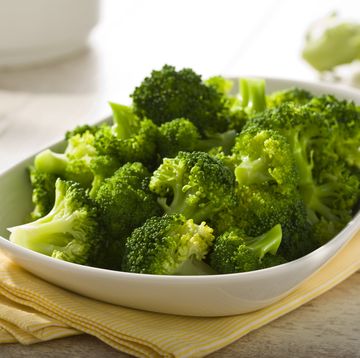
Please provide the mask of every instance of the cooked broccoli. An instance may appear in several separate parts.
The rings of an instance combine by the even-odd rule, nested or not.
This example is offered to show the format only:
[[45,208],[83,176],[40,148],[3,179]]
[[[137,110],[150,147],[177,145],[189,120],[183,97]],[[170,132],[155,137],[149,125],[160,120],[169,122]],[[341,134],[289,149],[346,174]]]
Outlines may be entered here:
[[202,80],[201,76],[197,74],[192,70],[187,68],[177,71],[173,66],[165,65],[162,69],[152,71],[151,75],[145,78],[141,84],[135,89],[131,96],[133,101],[134,111],[141,118],[149,118],[159,125],[177,118],[186,118],[193,122],[199,130],[201,134],[226,131],[228,124],[227,112],[222,101],[222,95],[214,88],[205,84]]
[[163,162],[160,166],[153,174],[150,181],[150,189],[159,196],[158,202],[168,214],[181,213],[187,218],[191,218],[197,223],[210,218],[218,212],[231,205],[233,201],[234,189],[234,176],[230,169],[226,167],[217,159],[204,152],[181,152],[174,158],[164,158]]
[[313,67],[319,71],[329,71],[340,65],[347,64],[360,59],[360,23],[345,21],[340,21],[335,13],[324,19],[322,19],[311,25],[306,34],[306,41],[302,53],[302,57]]
[[150,172],[140,163],[137,162],[133,163],[128,163],[119,168],[113,175],[102,182],[95,194],[94,199],[98,206],[103,217],[104,224],[110,240],[120,241],[124,241],[134,228],[141,226],[146,219],[153,216],[161,215],[162,211],[156,200],[156,195],[149,190]]
[[93,179],[93,175],[90,169],[90,163],[97,153],[95,147],[95,137],[89,130],[84,132],[75,134],[69,137],[67,146],[64,153],[56,153],[49,149],[46,150],[38,154],[35,158],[34,165],[37,170],[47,173],[56,175],[66,180],[70,180],[78,182],[85,187],[89,187]]
[[215,147],[221,147],[225,152],[229,152],[235,141],[236,133],[233,129],[226,132],[213,134],[204,139],[201,136],[195,125],[187,119],[182,118],[172,120],[161,125],[159,129],[159,138],[158,142],[160,157],[175,157],[179,151],[203,151],[207,152],[211,150]]
[[32,200],[34,207],[33,211],[31,212],[30,217],[33,221],[45,215],[50,211],[54,204],[55,198],[55,184],[57,177],[53,174],[45,173],[38,170],[31,166],[29,169],[30,176],[30,180],[32,187]]
[[96,133],[95,138],[95,147],[100,154],[115,156],[123,164],[130,162],[140,162],[150,167],[153,166],[156,159],[156,146],[158,135],[158,128],[151,120],[147,119],[141,120],[136,116],[131,108],[126,106],[114,103],[110,103],[113,113],[113,125],[104,128]]
[[79,264],[92,265],[100,247],[103,236],[101,225],[99,222],[99,213],[95,205],[88,197],[85,191],[78,183],[57,179],[55,187],[55,202],[53,207],[49,213],[35,221],[23,225],[10,228],[10,241],[27,248],[55,258]]
[[215,272],[202,261],[206,257],[213,240],[212,229],[203,222],[198,225],[194,223],[192,219],[187,219],[182,215],[179,214],[175,215],[167,215],[160,217],[153,217],[149,219],[140,227],[135,229],[131,235],[126,239],[125,255],[123,260],[122,269],[129,272],[152,274],[175,275],[185,275],[208,274]]
[[272,108],[277,107],[283,103],[290,102],[298,105],[302,105],[307,103],[314,97],[309,91],[295,87],[294,87],[289,89],[274,92],[267,96],[266,97],[266,108]]
[[298,175],[294,157],[289,144],[284,136],[273,130],[265,130],[253,131],[249,130],[242,133],[236,138],[236,142],[233,148],[233,158],[235,165],[235,174],[237,182],[239,186],[247,186],[255,184],[263,184],[272,186],[271,190],[284,193],[294,191],[298,182]]
[[[336,154],[336,144],[337,140],[341,143],[342,137],[341,132],[342,122],[348,122],[343,116],[334,116],[326,98],[321,97],[310,100],[307,104],[300,106],[293,103],[285,103],[273,109],[265,111],[249,121],[245,127],[248,130],[254,130],[271,129],[277,131],[287,139],[292,150],[299,176],[298,189],[306,205],[308,221],[313,225],[321,225],[321,231],[317,230],[318,240],[322,243],[332,237],[348,222],[355,204],[359,199],[359,176],[345,168]],[[343,102],[341,106],[345,106],[347,102]]]
[[[247,235],[240,229],[234,228],[215,238],[212,250],[209,257],[211,267],[221,274],[232,273],[256,270],[270,266],[274,264],[284,263],[286,260],[278,257],[273,261],[269,260],[262,262],[262,260],[266,254],[276,255],[278,249],[281,243],[282,237],[281,225],[276,225],[268,231],[257,237],[251,237]],[[264,266],[265,262],[267,266]]]

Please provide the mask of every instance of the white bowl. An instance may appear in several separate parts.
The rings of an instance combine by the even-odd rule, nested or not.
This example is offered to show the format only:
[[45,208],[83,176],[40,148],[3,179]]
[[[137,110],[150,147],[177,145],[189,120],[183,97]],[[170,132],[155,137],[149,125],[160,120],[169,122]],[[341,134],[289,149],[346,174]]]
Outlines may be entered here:
[[[316,272],[348,242],[360,230],[360,213],[355,217],[338,235],[326,244],[304,257],[282,265],[257,271],[242,273],[206,276],[159,276],[119,272],[83,266],[51,258],[16,245],[7,240],[8,234],[6,228],[20,224],[31,209],[31,190],[25,169],[33,160],[34,155],[0,175],[0,196],[2,200],[0,219],[0,248],[15,262],[32,273],[50,282],[83,295],[103,301],[134,308],[172,314],[199,316],[221,316],[239,314],[259,309],[269,305],[287,295],[297,287],[307,278]],[[360,102],[360,93],[323,85],[284,80],[267,79],[267,90],[272,91],[297,86],[311,91],[316,94],[331,93],[339,97]],[[58,142],[57,147],[64,144]]]

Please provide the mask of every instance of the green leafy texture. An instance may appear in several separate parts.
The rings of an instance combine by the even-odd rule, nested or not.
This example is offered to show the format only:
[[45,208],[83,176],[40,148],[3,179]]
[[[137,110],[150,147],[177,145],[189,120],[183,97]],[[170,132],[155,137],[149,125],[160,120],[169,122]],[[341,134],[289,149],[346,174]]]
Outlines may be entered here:
[[212,229],[203,222],[199,225],[195,224],[192,219],[187,219],[181,215],[166,215],[161,217],[153,217],[149,219],[140,227],[135,229],[127,239],[125,253],[122,268],[125,271],[138,273],[168,275],[194,274],[207,274],[214,272],[202,262],[207,254],[214,238],[212,234]]
[[32,220],[36,220],[45,215],[50,211],[54,204],[55,198],[55,184],[57,177],[53,174],[45,173],[38,170],[31,166],[29,169],[30,176],[30,180],[32,187],[32,201],[34,206],[33,210],[30,215]]
[[89,199],[85,191],[78,183],[57,179],[55,188],[55,202],[53,207],[49,213],[43,217],[37,220],[27,224],[8,229],[11,233],[10,237],[10,241],[24,247],[55,258],[75,263],[87,265],[92,265],[94,258],[100,246],[103,237],[100,225],[98,221],[99,212],[93,202]]
[[299,105],[303,105],[309,102],[313,97],[311,93],[306,90],[295,87],[288,89],[274,92],[267,96],[266,97],[266,108],[274,108],[284,103],[289,102]]
[[215,269],[219,273],[223,274],[250,271],[256,270],[264,268],[264,262],[268,265],[274,265],[272,264],[286,261],[282,259],[274,261],[269,260],[262,262],[263,257],[268,254],[272,255],[276,255],[282,239],[282,231],[280,225],[276,225],[268,231],[256,237],[247,236],[243,231],[237,228],[232,229],[217,237],[214,242],[212,250],[209,257],[211,267]]
[[337,66],[350,63],[360,58],[360,23],[341,21],[337,18],[336,13],[312,25],[306,33],[305,44],[302,53],[302,57],[315,69],[319,71],[328,71],[332,70]]
[[218,133],[224,132],[227,128],[228,124],[227,112],[222,101],[222,95],[214,88],[205,84],[202,80],[201,76],[197,74],[191,69],[187,68],[177,71],[174,66],[165,65],[162,69],[152,71],[150,76],[145,78],[139,86],[137,86],[131,96],[135,113],[141,118],[149,118],[159,125],[177,118],[186,118],[193,122],[202,135],[213,132]]
[[104,180],[98,189],[94,198],[102,214],[104,224],[110,240],[120,241],[124,241],[134,228],[139,227],[148,217],[161,215],[162,211],[156,200],[156,196],[148,189],[150,173],[141,163],[136,162],[134,163],[128,163],[119,168],[111,177]]
[[158,201],[168,215],[178,213],[182,214],[187,218],[192,218],[197,223],[210,218],[218,212],[233,204],[234,196],[234,176],[231,170],[224,166],[221,161],[204,152],[181,152],[174,158],[164,158],[163,162],[160,166],[153,174],[150,181],[150,189],[159,196]]

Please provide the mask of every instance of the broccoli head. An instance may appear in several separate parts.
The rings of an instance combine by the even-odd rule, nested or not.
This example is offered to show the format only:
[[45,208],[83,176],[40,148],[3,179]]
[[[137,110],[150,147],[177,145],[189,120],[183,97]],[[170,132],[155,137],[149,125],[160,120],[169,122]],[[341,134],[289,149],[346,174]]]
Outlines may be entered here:
[[215,238],[212,250],[209,256],[210,266],[219,273],[223,274],[250,271],[265,268],[265,264],[271,266],[275,264],[284,263],[284,259],[280,258],[273,260],[262,261],[266,254],[276,255],[282,239],[282,231],[280,225],[276,225],[268,231],[256,237],[251,237],[245,234],[243,230],[236,228],[230,230]]
[[227,115],[222,100],[222,96],[214,87],[206,85],[202,80],[201,76],[197,74],[192,70],[187,68],[177,71],[173,66],[165,65],[162,69],[152,71],[151,75],[145,78],[141,84],[135,89],[131,96],[135,113],[141,118],[149,118],[159,125],[177,118],[186,118],[193,122],[202,134],[209,132],[223,132],[227,129],[228,121]]
[[120,241],[124,241],[134,228],[139,227],[148,217],[161,215],[162,211],[156,200],[156,195],[148,189],[150,173],[143,164],[136,162],[134,163],[128,163],[119,168],[111,177],[105,179],[101,184],[96,192],[94,199],[98,205],[103,217],[104,224],[110,240]]
[[221,161],[204,152],[179,152],[175,158],[164,158],[163,162],[160,166],[153,174],[150,181],[150,189],[159,196],[158,201],[168,215],[178,213],[182,214],[187,218],[192,218],[196,223],[210,218],[216,213],[231,205],[234,199],[234,189],[235,183],[234,176],[231,170],[224,165]]
[[101,226],[99,222],[99,213],[94,203],[90,200],[85,191],[78,183],[57,179],[55,186],[55,201],[54,205],[48,214],[35,221],[23,225],[10,228],[10,241],[24,247],[58,259],[75,263],[87,265],[92,265],[96,256],[103,239],[103,234]]
[[136,228],[126,240],[125,251],[122,267],[124,271],[130,272],[152,274],[172,275],[191,274],[206,274],[214,272],[202,261],[206,257],[213,240],[212,229],[203,222],[198,225],[194,223],[192,219],[187,219],[182,215],[177,214],[173,215],[167,215],[160,217],[153,217],[149,219],[140,227]]
[[272,108],[277,107],[282,104],[288,102],[293,103],[297,105],[302,105],[307,103],[314,97],[309,91],[295,87],[294,87],[289,89],[277,91],[272,93],[266,97],[266,108]]

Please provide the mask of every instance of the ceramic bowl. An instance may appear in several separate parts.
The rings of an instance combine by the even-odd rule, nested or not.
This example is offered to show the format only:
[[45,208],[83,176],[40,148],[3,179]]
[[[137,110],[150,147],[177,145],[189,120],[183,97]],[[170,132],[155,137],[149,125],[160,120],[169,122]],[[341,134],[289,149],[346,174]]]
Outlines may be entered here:
[[[25,168],[33,161],[34,155],[0,175],[0,195],[1,199],[0,218],[0,249],[15,262],[32,273],[52,283],[80,294],[103,301],[133,308],[165,313],[196,316],[221,316],[245,313],[265,307],[284,297],[296,288],[305,280],[316,272],[344,246],[360,229],[360,214],[356,215],[353,219],[337,236],[321,247],[306,256],[285,264],[270,268],[251,272],[208,276],[160,276],[119,272],[78,265],[51,258],[16,245],[8,241],[9,234],[5,228],[20,224],[31,209],[31,190],[27,177]],[[316,94],[332,93],[338,97],[355,101],[360,104],[360,92],[318,84],[268,78],[267,83],[268,92],[296,86],[309,90]],[[55,148],[65,144],[58,143]]]

